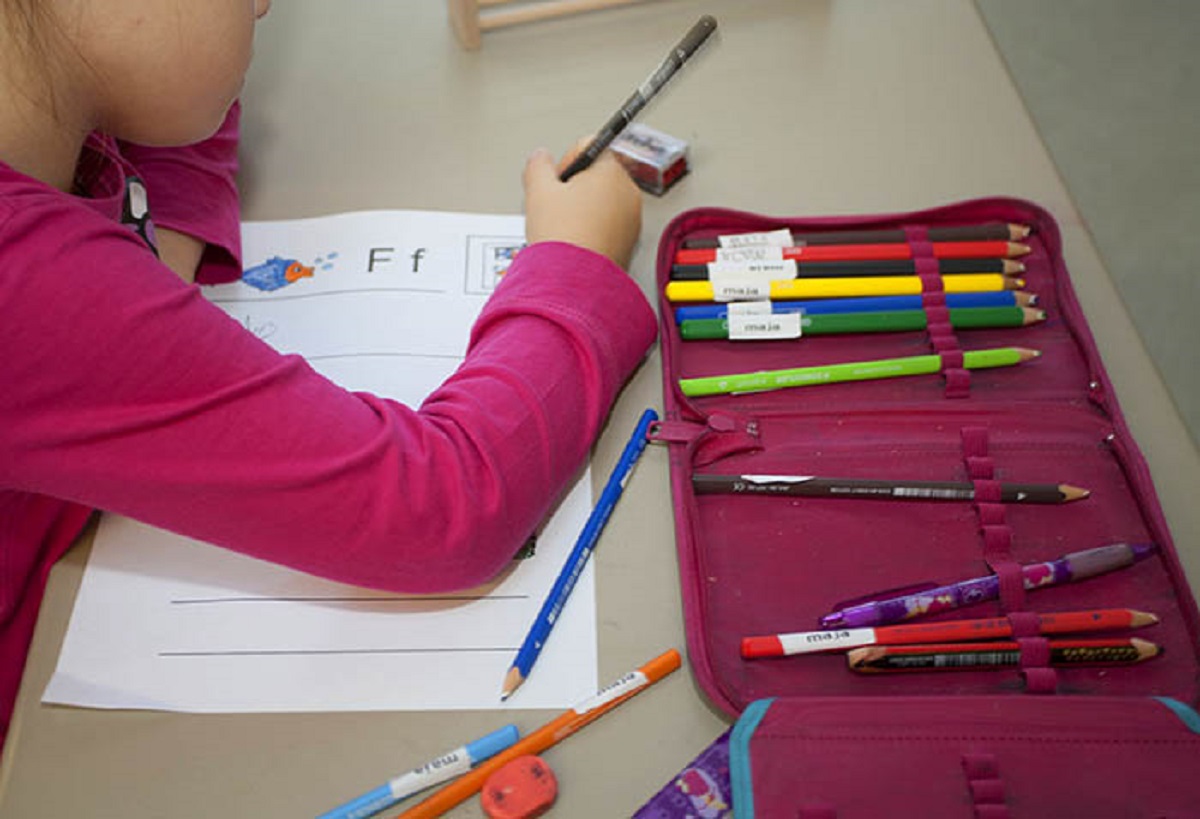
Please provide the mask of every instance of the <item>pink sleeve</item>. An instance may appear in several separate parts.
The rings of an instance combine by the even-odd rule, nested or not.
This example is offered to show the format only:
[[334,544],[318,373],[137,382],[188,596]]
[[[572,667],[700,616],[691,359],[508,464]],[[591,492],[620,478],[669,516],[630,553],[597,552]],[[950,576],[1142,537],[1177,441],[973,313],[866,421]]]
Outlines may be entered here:
[[383,589],[426,592],[478,585],[501,571],[580,468],[620,387],[641,360],[654,337],[654,316],[636,284],[608,260],[570,245],[543,243],[523,250],[478,319],[464,364],[420,409],[340,389],[310,369],[301,358],[276,353],[159,264],[119,227],[40,216],[29,209],[10,215],[6,229],[45,251],[28,262],[35,275],[1,276],[0,383],[16,387],[0,399],[0,485],[46,494],[125,514],[174,531],[329,578]]
[[237,280],[241,276],[240,213],[237,183],[240,105],[235,102],[218,131],[206,140],[189,146],[164,148],[139,146],[131,143],[120,143],[122,154],[133,166],[147,188],[152,220],[157,227],[167,228],[196,237],[207,244],[195,281],[210,284]]

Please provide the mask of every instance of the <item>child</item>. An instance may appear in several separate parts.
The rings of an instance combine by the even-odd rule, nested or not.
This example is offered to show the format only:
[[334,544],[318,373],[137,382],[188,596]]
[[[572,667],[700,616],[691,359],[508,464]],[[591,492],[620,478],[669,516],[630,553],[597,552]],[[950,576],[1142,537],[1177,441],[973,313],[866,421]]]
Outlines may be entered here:
[[193,284],[232,280],[240,274],[235,186],[237,95],[248,63],[254,20],[266,12],[266,0],[103,2],[99,0],[0,0],[0,427],[0,732],[7,724],[47,573],[96,509],[109,510],[225,547],[337,580],[393,591],[430,592],[477,585],[501,571],[581,466],[617,393],[653,341],[654,318],[639,289],[623,272],[640,229],[640,194],[610,155],[562,185],[549,153],[536,151],[524,169],[528,242],[477,320],[463,366],[419,408],[343,390],[316,374],[300,358],[278,354],[204,299]]

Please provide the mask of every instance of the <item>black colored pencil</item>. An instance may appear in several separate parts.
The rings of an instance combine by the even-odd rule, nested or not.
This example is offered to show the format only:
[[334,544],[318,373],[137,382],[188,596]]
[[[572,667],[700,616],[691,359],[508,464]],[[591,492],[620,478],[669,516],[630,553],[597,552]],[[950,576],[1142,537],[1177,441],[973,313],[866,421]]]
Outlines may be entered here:
[[[807,476],[747,474],[726,475],[720,474],[694,474],[692,481],[696,494],[750,494],[837,498],[918,501],[971,501],[975,499],[975,486],[970,482],[860,479]],[[1088,490],[1066,484],[1014,483],[1001,482],[1000,502],[1051,504],[1064,503],[1088,497]]]

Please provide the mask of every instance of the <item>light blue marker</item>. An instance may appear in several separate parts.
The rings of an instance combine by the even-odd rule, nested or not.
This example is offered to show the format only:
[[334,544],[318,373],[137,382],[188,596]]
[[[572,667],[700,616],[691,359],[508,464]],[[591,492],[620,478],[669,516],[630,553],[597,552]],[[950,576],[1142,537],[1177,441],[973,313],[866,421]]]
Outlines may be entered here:
[[364,794],[349,802],[321,815],[316,819],[365,819],[424,789],[447,781],[466,772],[476,764],[512,746],[518,739],[519,733],[515,725],[510,724],[473,742],[455,749]]

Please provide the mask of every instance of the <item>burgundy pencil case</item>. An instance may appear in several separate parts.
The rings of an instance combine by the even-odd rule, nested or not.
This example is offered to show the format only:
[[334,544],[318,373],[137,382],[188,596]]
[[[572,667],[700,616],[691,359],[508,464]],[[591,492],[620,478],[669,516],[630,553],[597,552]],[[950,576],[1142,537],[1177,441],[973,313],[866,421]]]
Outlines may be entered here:
[[[739,721],[731,745],[736,816],[1200,816],[1200,620],[1144,461],[1128,429],[1063,262],[1059,229],[1050,213],[1032,202],[988,197],[910,213],[791,219],[708,207],[682,213],[663,232],[657,258],[665,412],[652,437],[669,445],[673,504],[689,660],[698,684],[714,706]],[[715,236],[784,229],[797,233],[900,229],[920,281],[925,330],[812,336],[786,340],[683,340],[666,292],[678,249]],[[1000,579],[999,597],[913,622],[990,617],[1008,617],[1021,651],[1013,668],[884,674],[854,674],[842,652],[743,660],[743,637],[818,630],[818,619],[846,601],[920,583],[942,584],[991,574]],[[1046,318],[1028,326],[970,330],[953,328],[933,242],[937,229],[984,223],[1029,225],[1023,291],[1035,294]],[[1133,632],[1084,636],[1134,636],[1156,643],[1162,655],[1131,665],[1055,667],[1035,613],[1116,608],[1152,612],[1159,622]],[[972,501],[923,501],[694,493],[695,474],[803,475],[863,479],[964,482],[976,490]],[[679,380],[934,354],[942,367],[932,374],[730,394],[684,396]],[[1154,543],[1156,554],[1124,569],[1031,592],[1021,583],[1021,566],[1112,543]],[[1075,485],[1090,491],[1084,500],[1058,504],[1001,503],[998,488],[1002,482]],[[964,366],[966,351],[1013,346],[1038,350],[1041,356],[1015,366],[973,370]]]

